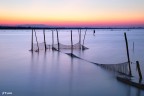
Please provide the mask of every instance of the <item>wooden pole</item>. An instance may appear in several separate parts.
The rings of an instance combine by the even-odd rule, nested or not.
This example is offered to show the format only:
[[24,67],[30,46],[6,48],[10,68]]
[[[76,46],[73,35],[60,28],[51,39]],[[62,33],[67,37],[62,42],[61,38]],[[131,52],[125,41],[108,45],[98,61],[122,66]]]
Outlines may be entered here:
[[135,45],[133,41],[133,54],[135,49],[134,47]]
[[139,62],[140,61],[136,61],[138,72],[140,80],[141,78],[142,80],[142,75]]
[[71,31],[71,52],[73,55],[73,44],[72,33],[72,29]]
[[81,30],[80,28],[79,40],[80,46],[80,50],[81,48]]
[[85,36],[86,38],[86,34],[87,28],[85,31],[83,42],[83,46],[84,46]]
[[82,46],[83,44],[82,49],[83,51],[84,49],[84,43],[86,35],[86,34],[87,28],[85,31],[83,42]]
[[46,43],[45,34],[45,30],[43,30],[44,40],[45,52],[47,48],[46,47]]
[[33,51],[33,28],[32,30],[32,34],[31,45],[31,51]]
[[129,75],[132,75],[131,70],[130,62],[129,51],[127,38],[126,32],[125,34],[124,32],[126,46],[127,54],[128,61],[129,65]]
[[54,47],[54,34],[52,29],[52,51]]
[[39,47],[37,37],[35,29],[34,32],[35,30],[35,35],[37,44],[38,50],[36,51],[39,51]]
[[57,38],[58,48],[58,52],[59,50],[59,39],[58,30],[56,28],[57,34]]

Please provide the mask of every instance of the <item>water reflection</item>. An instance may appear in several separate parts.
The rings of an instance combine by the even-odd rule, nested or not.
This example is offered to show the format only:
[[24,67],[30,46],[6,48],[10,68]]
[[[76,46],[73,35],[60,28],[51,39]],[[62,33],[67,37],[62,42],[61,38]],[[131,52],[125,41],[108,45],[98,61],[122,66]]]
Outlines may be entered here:
[[[0,51],[1,49],[0,72],[1,76],[0,81],[0,89],[7,90],[15,90],[14,93],[19,94],[16,96],[144,96],[144,91],[127,85],[117,81],[113,75],[94,65],[84,61],[75,58],[71,58],[71,57],[59,52],[50,50],[37,52],[32,53],[28,52],[30,40],[30,35],[23,35],[28,33],[20,33],[21,31],[13,32],[19,34],[19,37],[13,34],[8,36],[6,35],[1,36],[0,40],[1,46]],[[107,63],[116,60],[114,62],[125,61],[125,57],[118,54],[123,54],[121,48],[123,44],[123,37],[120,36],[122,32],[118,33],[114,32],[109,34],[107,32],[109,31],[103,32],[97,32],[97,38],[93,37],[88,33],[86,44],[90,49],[83,52],[78,50],[73,52],[74,54],[94,62],[101,62],[101,63],[105,62]],[[139,56],[143,57],[143,45],[139,45],[143,42],[140,40],[141,43],[139,43],[138,35],[134,41],[138,39],[136,43],[138,45],[135,49],[135,53],[136,57]],[[116,58],[112,58],[117,56],[123,59]],[[61,34],[61,36],[66,37],[65,34]],[[144,35],[141,35],[142,40]],[[4,39],[9,37],[11,39]],[[133,37],[136,37],[135,33]],[[64,38],[63,41],[67,40]],[[140,51],[137,49],[141,48]],[[112,36],[114,38],[109,38]]]
[[72,96],[73,90],[73,85],[72,87],[73,83],[73,68],[74,64],[73,66],[73,60],[74,58],[72,56],[71,60],[70,73],[69,77],[70,75],[69,83],[69,96]]

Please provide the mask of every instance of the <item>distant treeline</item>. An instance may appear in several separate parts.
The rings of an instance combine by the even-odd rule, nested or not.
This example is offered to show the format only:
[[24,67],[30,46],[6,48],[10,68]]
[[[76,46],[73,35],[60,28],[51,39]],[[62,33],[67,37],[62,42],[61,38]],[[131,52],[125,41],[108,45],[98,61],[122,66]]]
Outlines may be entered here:
[[116,28],[112,27],[105,28],[101,27],[102,28],[98,27],[100,28],[94,27],[29,27],[17,26],[19,27],[15,26],[0,26],[0,29],[144,29],[144,27],[129,27],[125,28],[127,27],[123,28],[125,27],[119,28],[121,27],[118,28],[117,26]]

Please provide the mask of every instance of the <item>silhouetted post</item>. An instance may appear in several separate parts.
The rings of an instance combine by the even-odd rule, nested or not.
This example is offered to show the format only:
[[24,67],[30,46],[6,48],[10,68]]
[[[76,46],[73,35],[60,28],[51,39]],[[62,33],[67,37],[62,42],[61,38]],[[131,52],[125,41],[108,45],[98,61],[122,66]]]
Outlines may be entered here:
[[93,34],[95,37],[95,31],[94,29]]
[[58,52],[59,50],[59,39],[58,30],[56,28],[57,33],[57,37],[58,47]]
[[87,29],[86,28],[84,36],[82,49],[84,50],[84,44],[86,33]]
[[132,75],[131,70],[130,62],[129,51],[128,44],[127,37],[126,33],[124,33],[126,45],[127,55],[129,66],[129,75]]
[[38,50],[36,51],[39,51],[39,47],[37,37],[35,29],[34,32],[35,30],[35,35],[37,44]]
[[133,41],[133,54],[135,49],[135,47],[134,49],[135,45]]
[[81,50],[81,29],[79,29],[79,38],[80,48]]
[[138,72],[140,80],[142,79],[142,76],[140,66],[139,61],[136,61]]
[[73,44],[72,33],[72,29],[71,31],[71,52],[73,55]]
[[54,47],[54,34],[52,29],[52,51]]
[[46,43],[45,34],[45,30],[43,30],[44,40],[45,52],[47,48],[46,47]]
[[32,28],[32,33],[31,44],[31,51],[33,51],[33,30]]

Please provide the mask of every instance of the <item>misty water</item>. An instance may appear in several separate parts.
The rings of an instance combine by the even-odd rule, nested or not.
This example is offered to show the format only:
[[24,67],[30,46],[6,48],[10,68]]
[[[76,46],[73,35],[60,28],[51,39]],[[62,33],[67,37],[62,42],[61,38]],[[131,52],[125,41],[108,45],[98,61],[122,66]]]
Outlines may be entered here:
[[[117,81],[115,74],[104,69],[98,66],[88,62],[76,58],[72,58],[64,53],[70,52],[70,50],[62,50],[62,52],[54,51],[47,49],[47,51],[41,50],[38,52],[33,52],[29,51],[31,48],[31,30],[0,30],[0,91],[2,96],[2,92],[12,92],[12,96],[144,96],[144,91],[128,85]],[[128,33],[127,34],[129,46],[130,56],[131,62],[133,62],[132,67],[132,73],[135,78],[139,78],[136,69],[135,61],[138,60],[140,64],[143,76],[144,76],[144,30],[136,29],[135,30],[117,29],[112,30],[106,29],[96,29],[95,37],[93,34],[93,30],[87,30],[87,32],[84,44],[88,49],[84,51],[74,50],[74,54],[80,57],[90,61],[102,64],[113,64],[122,63],[127,61],[126,49],[125,45],[124,32]],[[59,30],[59,35],[60,43],[70,45],[70,30]],[[52,41],[52,30],[46,30],[46,43],[51,45]],[[73,42],[76,43],[79,41],[78,30],[73,30]],[[43,41],[43,35],[42,30],[36,30],[38,38],[39,43]],[[83,28],[82,33],[82,43],[85,30]],[[56,38],[56,30],[55,33],[55,43],[57,43]],[[133,48],[135,49],[133,53]],[[134,42],[134,48],[133,46]]]

